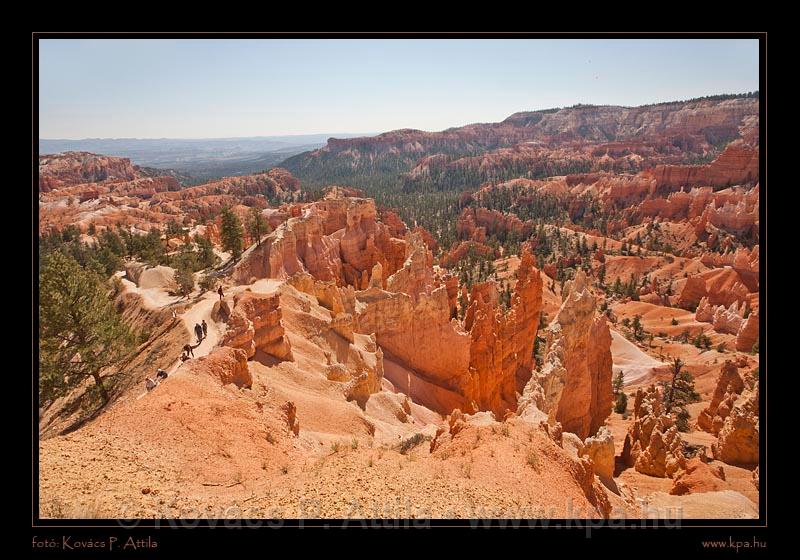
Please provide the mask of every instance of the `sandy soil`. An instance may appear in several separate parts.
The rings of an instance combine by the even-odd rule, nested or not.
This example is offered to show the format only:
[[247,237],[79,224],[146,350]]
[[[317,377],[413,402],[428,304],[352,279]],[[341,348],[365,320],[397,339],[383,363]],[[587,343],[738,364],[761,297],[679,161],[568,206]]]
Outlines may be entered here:
[[186,300],[180,296],[170,295],[164,287],[141,288],[127,278],[121,277],[120,279],[126,290],[141,295],[144,301],[146,306],[152,309],[157,309],[166,307]]
[[625,387],[646,385],[652,377],[654,369],[662,367],[666,364],[655,359],[644,352],[618,332],[611,329],[612,341],[611,350],[613,362],[613,370],[615,374],[620,371],[624,372]]

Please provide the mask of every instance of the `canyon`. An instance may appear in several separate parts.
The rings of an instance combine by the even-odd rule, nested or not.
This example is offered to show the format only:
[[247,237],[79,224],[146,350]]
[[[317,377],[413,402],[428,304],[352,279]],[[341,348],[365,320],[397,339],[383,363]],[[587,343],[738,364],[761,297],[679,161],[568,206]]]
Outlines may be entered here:
[[[81,251],[113,251],[108,240],[118,235],[126,244],[106,276],[115,310],[138,336],[132,353],[105,373],[112,399],[90,412],[90,381],[42,405],[39,416],[40,514],[52,518],[269,517],[593,518],[671,516],[677,506],[689,518],[758,518],[762,382],[759,348],[767,310],[761,309],[760,182],[757,96],[722,97],[631,108],[586,106],[514,114],[501,122],[428,132],[404,129],[364,138],[336,139],[260,173],[222,178],[191,187],[118,157],[76,152],[39,156],[39,244],[82,257]],[[198,258],[206,245],[212,260],[189,271],[191,290],[180,292],[181,259]],[[238,258],[230,251],[228,214],[240,221],[242,250]],[[391,162],[397,191],[369,182]],[[159,249],[154,256],[134,253],[131,240],[149,237]],[[160,367],[169,374],[152,387],[144,386]],[[445,200],[430,204],[423,198],[431,186]],[[205,320],[207,335],[196,340],[193,327]],[[398,191],[410,205],[386,204]]]

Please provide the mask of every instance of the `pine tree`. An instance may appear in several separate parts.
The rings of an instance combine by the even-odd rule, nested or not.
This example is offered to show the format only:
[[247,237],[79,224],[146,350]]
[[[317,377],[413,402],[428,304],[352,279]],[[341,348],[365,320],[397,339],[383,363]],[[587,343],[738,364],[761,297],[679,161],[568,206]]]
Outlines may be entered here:
[[175,270],[175,281],[182,296],[188,296],[193,291],[195,282],[194,281],[193,273],[190,267],[184,264]]
[[632,321],[631,326],[632,332],[635,339],[640,340],[643,338],[644,333],[644,329],[641,323],[641,315],[635,315]]
[[621,370],[615,374],[612,383],[612,390],[614,395],[618,395],[623,390],[624,382],[624,372]]
[[209,239],[203,236],[198,235],[194,237],[198,248],[198,262],[201,269],[209,268],[215,265],[217,258],[213,250],[213,245]]
[[260,209],[256,207],[252,207],[250,210],[250,214],[247,226],[250,237],[256,241],[256,245],[260,247],[262,234],[268,233],[269,226]]
[[217,279],[213,275],[209,274],[204,274],[199,283],[200,289],[204,292],[212,290],[216,287]]
[[675,424],[679,432],[688,432],[690,429],[690,413],[685,407],[681,407],[681,408],[676,415],[676,419]]
[[76,387],[87,378],[91,378],[104,403],[109,401],[109,394],[101,376],[103,370],[116,363],[125,355],[132,343],[132,334],[116,312],[108,295],[107,289],[96,274],[82,267],[71,257],[58,251],[45,257],[41,263],[40,273],[39,340],[40,362],[40,395],[43,401],[49,402]]
[[159,231],[154,229],[149,232],[145,235],[132,235],[132,243],[134,254],[147,263],[153,265],[165,264],[165,258],[166,252],[161,241],[161,235]]
[[468,303],[466,298],[465,298],[463,293],[460,293],[458,297],[458,313],[459,319],[463,319],[465,314]]
[[221,216],[222,221],[221,230],[221,237],[224,250],[230,252],[233,256],[234,260],[238,260],[241,256],[243,248],[243,230],[241,222],[237,216],[229,207],[225,207],[222,211]]
[[183,228],[178,224],[176,220],[172,219],[172,220],[168,221],[166,225],[166,232],[168,237],[173,237],[181,235],[183,232]]
[[103,247],[107,247],[112,253],[120,257],[124,257],[127,253],[127,249],[121,236],[117,233],[110,229],[105,229],[100,234],[100,242]]
[[619,414],[624,414],[627,409],[627,395],[622,391],[620,391],[615,398],[614,411]]
[[684,362],[679,358],[675,358],[672,364],[672,378],[670,383],[663,382],[665,411],[668,415],[673,408],[683,408],[688,404],[700,401],[700,396],[695,389],[693,376],[687,371],[683,370]]

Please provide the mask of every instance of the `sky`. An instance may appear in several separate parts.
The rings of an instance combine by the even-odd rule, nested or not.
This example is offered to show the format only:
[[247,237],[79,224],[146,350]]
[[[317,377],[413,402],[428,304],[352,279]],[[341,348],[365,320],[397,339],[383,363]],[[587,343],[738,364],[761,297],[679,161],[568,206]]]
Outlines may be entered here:
[[737,93],[758,90],[758,44],[757,40],[543,39],[497,40],[482,39],[378,40],[234,39],[198,40],[42,39],[39,43],[39,137],[51,139],[114,138],[213,138],[325,133],[381,132],[401,127],[434,131],[471,123],[500,121],[514,112],[568,106],[578,103],[631,106],[724,93]]

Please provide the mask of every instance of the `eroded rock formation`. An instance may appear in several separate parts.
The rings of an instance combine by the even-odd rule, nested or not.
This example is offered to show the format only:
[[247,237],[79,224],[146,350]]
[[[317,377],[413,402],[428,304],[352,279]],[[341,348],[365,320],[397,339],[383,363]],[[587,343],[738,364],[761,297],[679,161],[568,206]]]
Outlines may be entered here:
[[344,196],[334,188],[325,199],[305,206],[299,216],[290,218],[264,239],[260,247],[252,249],[236,266],[234,279],[245,284],[260,278],[287,278],[299,272],[309,272],[316,280],[333,281],[338,285],[350,285],[360,290],[367,287],[375,264],[380,264],[384,275],[391,275],[401,267],[406,254],[405,241],[392,237],[392,232],[397,230],[377,221],[377,211],[373,200]]
[[315,297],[320,305],[330,310],[333,316],[343,313],[355,314],[355,292],[352,286],[341,288],[337,287],[334,281],[317,280],[307,272],[299,272],[288,279],[287,283],[300,291]]
[[653,386],[646,390],[639,389],[636,394],[634,406],[634,421],[626,435],[622,455],[622,462],[644,474],[659,477],[673,477],[680,471],[685,470],[686,464],[682,442],[672,417],[664,414],[661,390]]
[[283,405],[281,407],[281,411],[283,412],[289,431],[293,433],[296,437],[299,435],[300,427],[300,423],[297,417],[296,405],[292,401],[288,401]]
[[470,386],[466,393],[482,409],[488,409],[499,413],[515,407],[517,379],[524,383],[530,376],[534,366],[533,352],[542,304],[542,280],[539,272],[534,266],[534,259],[529,251],[523,251],[510,310],[504,314],[500,310],[496,283],[490,282],[474,286],[465,317],[464,327],[470,334]]
[[759,168],[758,149],[741,142],[735,142],[728,145],[722,154],[712,164],[695,166],[676,166],[670,165],[658,166],[651,172],[660,188],[676,189],[685,186],[703,186],[726,187],[734,185],[756,182],[758,178]]
[[223,385],[234,384],[241,388],[248,388],[252,386],[252,376],[248,368],[246,352],[239,348],[223,347],[217,347],[209,354],[187,363],[187,371],[191,374],[212,376],[220,381]]
[[610,481],[614,475],[615,455],[614,441],[611,432],[606,426],[600,428],[595,436],[587,438],[583,443],[580,454],[586,455],[592,462],[594,466],[594,472],[603,480]]
[[409,390],[411,397],[445,413],[458,407],[472,411],[491,410],[498,414],[515,407],[515,390],[517,376],[529,377],[533,362],[532,353],[541,305],[541,279],[530,254],[524,252],[510,309],[505,313],[500,309],[496,283],[490,282],[474,287],[464,324],[452,319],[452,286],[435,280],[432,271],[429,252],[416,233],[407,237],[408,256],[403,267],[387,279],[387,291],[374,287],[357,293],[357,332],[376,333],[378,343],[395,360],[414,372],[419,377]]
[[751,466],[758,463],[759,455],[759,395],[758,380],[751,372],[743,376],[739,373],[737,365],[742,366],[747,363],[743,360],[738,364],[729,360],[723,364],[710,405],[698,416],[698,427],[717,436],[717,442],[711,445],[714,458],[730,464]]
[[736,365],[732,360],[726,360],[721,368],[718,380],[709,406],[700,413],[697,422],[699,428],[716,435],[720,432],[726,419],[730,414],[737,397],[744,389],[744,383]]
[[745,352],[749,352],[753,350],[755,343],[758,339],[759,335],[759,312],[754,310],[744,321],[737,333],[735,344],[736,350]]
[[[388,277],[386,283],[386,289],[391,292],[404,293],[410,296],[415,303],[419,300],[420,293],[430,295],[434,287],[433,268],[433,258],[430,250],[428,250],[420,234],[413,233],[407,236],[405,247],[406,251],[406,256],[403,266],[393,274]],[[382,267],[375,270],[383,277]],[[383,287],[376,284],[378,288]]]
[[468,207],[463,209],[456,226],[457,234],[460,239],[485,242],[487,236],[496,235],[506,235],[512,232],[521,239],[528,237],[532,231],[533,225],[531,221],[523,222],[516,216],[512,214],[505,214],[495,210],[491,210],[481,207]]
[[711,323],[715,331],[721,333],[738,334],[742,328],[745,322],[743,315],[744,309],[740,310],[738,302],[733,302],[727,309],[724,305],[712,306],[708,301],[708,297],[703,297],[696,310],[695,317],[697,321],[706,322]]
[[759,389],[757,380],[751,375],[747,375],[744,380],[745,387],[733,404],[718,433],[717,443],[712,444],[712,453],[716,459],[729,464],[749,466],[757,465],[759,460]]
[[747,300],[750,291],[741,276],[732,268],[715,268],[686,278],[680,291],[670,299],[673,306],[695,309],[705,297],[707,304],[714,306],[722,305],[729,308],[735,302],[740,309]]
[[346,383],[344,389],[345,397],[349,400],[354,401],[363,408],[370,395],[381,391],[381,381],[384,375],[383,354],[382,350],[376,346],[372,338],[368,348],[364,352],[351,344],[350,348],[347,365],[351,378]]
[[375,333],[377,342],[384,350],[388,357],[413,371],[418,377],[409,387],[403,387],[403,391],[410,395],[412,399],[436,410],[447,412],[470,405],[460,388],[465,380],[469,365],[470,336],[455,321],[451,322],[447,290],[443,285],[432,290],[430,294],[420,293],[416,304],[408,294],[390,292],[374,288],[356,293],[358,313],[356,320],[358,333]]
[[46,192],[62,186],[67,186],[85,183],[94,183],[106,181],[130,181],[137,177],[135,167],[131,164],[130,159],[93,154],[86,152],[67,152],[59,154],[39,156],[39,191]]
[[291,360],[291,349],[281,321],[280,294],[265,295],[247,291],[234,296],[234,306],[228,321],[228,328],[222,340],[223,345],[244,350],[247,358],[252,358],[258,350],[282,360]]
[[[475,186],[491,180],[513,168],[518,176],[563,175],[580,171],[597,172],[601,171],[634,172],[664,164],[682,164],[708,152],[719,139],[741,137],[751,145],[758,144],[758,99],[751,96],[733,99],[675,102],[641,107],[579,106],[555,110],[514,113],[502,122],[469,125],[437,132],[402,129],[364,138],[330,139],[325,147],[293,157],[286,163],[290,170],[321,178],[331,166],[359,171],[381,165],[401,167],[409,171],[404,178],[410,187],[424,186],[434,180],[450,185],[465,186],[465,175],[474,177]],[[667,188],[695,180],[722,186],[755,178],[752,151],[743,146],[709,169],[699,166],[656,168],[653,173]],[[449,155],[444,152],[470,154],[462,157]]]
[[546,346],[543,355],[543,364],[526,385],[519,405],[518,414],[532,418],[545,414],[551,423],[560,422],[564,431],[575,433],[582,438],[595,434],[610,413],[612,396],[611,387],[612,365],[610,332],[604,316],[597,314],[595,297],[591,294],[585,274],[580,270],[574,279],[566,283],[563,292],[563,303],[555,318],[545,331]]
[[694,493],[714,492],[727,490],[729,485],[725,484],[726,479],[724,469],[720,466],[712,466],[704,462],[697,457],[688,460],[686,464],[686,470],[675,478],[669,494],[676,495],[684,495]]

